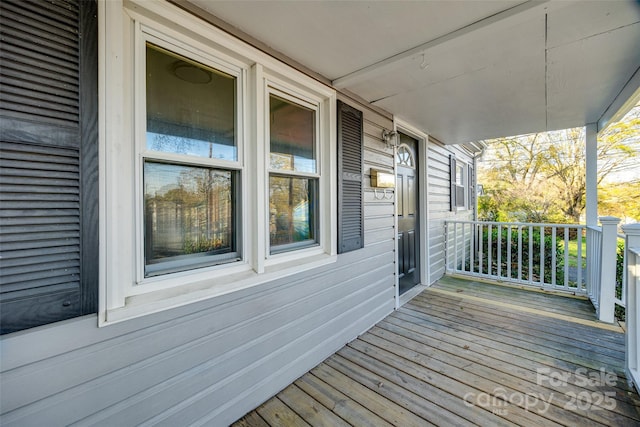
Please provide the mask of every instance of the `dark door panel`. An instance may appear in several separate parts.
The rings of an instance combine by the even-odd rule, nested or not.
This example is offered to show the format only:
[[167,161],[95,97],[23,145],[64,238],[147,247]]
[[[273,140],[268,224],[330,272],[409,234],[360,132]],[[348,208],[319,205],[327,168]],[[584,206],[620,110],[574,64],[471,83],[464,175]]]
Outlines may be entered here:
[[416,159],[417,141],[403,134],[399,134],[401,143],[398,149],[398,155],[396,159],[397,167],[397,178],[396,183],[398,215],[398,262],[397,271],[400,287],[400,295],[420,282],[419,263],[419,240],[418,219],[419,215],[418,202],[418,180]]

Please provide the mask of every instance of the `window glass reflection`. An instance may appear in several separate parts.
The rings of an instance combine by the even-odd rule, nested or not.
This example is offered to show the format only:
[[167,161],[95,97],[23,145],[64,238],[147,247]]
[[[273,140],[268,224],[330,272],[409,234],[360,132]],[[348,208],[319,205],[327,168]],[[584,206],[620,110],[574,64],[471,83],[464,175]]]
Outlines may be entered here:
[[237,160],[237,153],[235,127],[236,119],[236,78],[148,43],[146,48],[147,134],[146,144],[148,150],[216,159]]
[[315,146],[315,111],[293,103],[273,95],[270,95],[270,166],[272,170],[279,170],[314,173],[316,172]]
[[269,229],[271,246],[288,245],[304,242],[313,244],[316,240],[315,199],[317,180],[313,179],[278,176],[271,175],[270,180],[270,214]]
[[146,161],[144,167],[145,266],[147,276],[166,272],[172,268],[173,264],[177,267],[193,263],[214,263],[219,259],[235,251],[233,177],[232,171],[152,162]]

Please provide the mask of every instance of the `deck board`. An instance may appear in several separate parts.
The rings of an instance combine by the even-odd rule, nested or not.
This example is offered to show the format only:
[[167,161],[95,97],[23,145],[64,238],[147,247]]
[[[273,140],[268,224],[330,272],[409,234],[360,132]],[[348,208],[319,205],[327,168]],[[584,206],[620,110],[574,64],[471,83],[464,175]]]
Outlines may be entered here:
[[[624,376],[624,336],[621,329],[613,325],[597,324],[591,303],[582,299],[450,277],[445,277],[322,363],[270,400],[238,421],[235,426],[258,426],[307,425],[408,426],[450,425],[463,426],[557,426],[640,426],[640,397],[628,384]],[[601,382],[601,369],[617,376]]]
[[624,362],[624,351],[620,348],[612,348],[595,343],[587,338],[596,338],[596,333],[585,334],[586,340],[573,340],[569,334],[562,334],[560,330],[549,330],[553,327],[541,326],[530,321],[522,319],[507,318],[501,313],[496,313],[495,310],[486,312],[482,309],[466,302],[453,300],[438,295],[429,300],[419,297],[410,302],[410,307],[422,312],[426,311],[444,319],[448,317],[449,313],[446,304],[450,303],[454,310],[459,309],[457,316],[461,323],[469,326],[491,331],[497,326],[500,330],[500,334],[520,337],[524,340],[535,345],[539,344],[560,350],[578,350],[582,353],[589,352],[595,352],[608,358],[618,359]]
[[317,427],[346,427],[350,425],[338,416],[330,411],[293,383],[279,394],[278,398],[312,426]]
[[365,407],[317,377],[311,373],[309,373],[294,383],[300,388],[323,404],[330,410],[351,425],[355,425],[365,427],[371,427],[380,426],[384,427],[392,425]]
[[[524,307],[541,308],[549,312],[562,313],[589,320],[595,320],[596,316],[590,301],[585,297],[575,296],[557,291],[544,291],[531,286],[502,284],[493,284],[485,282],[466,280],[460,280],[453,277],[445,277],[437,283],[437,288],[452,290],[489,299],[497,296],[503,298],[508,297],[510,301]],[[564,296],[562,299],[557,296]]]
[[269,400],[259,407],[256,411],[269,425],[285,425],[293,427],[309,427],[309,424],[295,412],[281,401],[278,397]]

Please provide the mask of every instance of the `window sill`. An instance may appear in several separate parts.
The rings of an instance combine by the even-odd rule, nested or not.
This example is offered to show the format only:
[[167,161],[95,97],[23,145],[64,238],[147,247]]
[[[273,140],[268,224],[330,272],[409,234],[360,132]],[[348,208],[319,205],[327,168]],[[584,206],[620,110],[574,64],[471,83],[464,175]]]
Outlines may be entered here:
[[105,326],[201,301],[218,297],[249,288],[336,262],[337,256],[324,253],[320,254],[315,253],[305,257],[285,260],[276,264],[266,266],[264,273],[258,274],[247,266],[247,270],[213,278],[196,281],[185,285],[127,297],[123,307],[107,311],[99,326]]

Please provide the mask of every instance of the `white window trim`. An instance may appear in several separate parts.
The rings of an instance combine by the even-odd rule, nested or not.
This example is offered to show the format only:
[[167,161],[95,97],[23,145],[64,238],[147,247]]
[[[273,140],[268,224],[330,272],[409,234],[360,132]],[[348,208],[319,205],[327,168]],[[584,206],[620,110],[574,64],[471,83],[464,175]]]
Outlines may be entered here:
[[[335,192],[337,163],[335,154],[336,104],[335,91],[167,2],[136,0],[99,1],[99,109],[100,262],[99,326],[102,326],[233,292],[324,265],[336,261],[337,202]],[[240,204],[243,217],[238,245],[242,252],[242,261],[147,278],[143,278],[141,171],[144,147],[140,146],[144,140],[146,116],[144,73],[144,48],[146,40],[235,76],[238,83],[237,161],[207,160],[201,163],[240,171]],[[268,111],[268,94],[276,90],[313,105],[318,114],[317,175],[319,181],[318,246],[269,256],[268,203],[268,135],[263,111]],[[168,155],[175,160],[180,160],[180,155]]]
[[456,181],[455,186],[461,186],[464,190],[464,206],[456,206],[456,212],[458,212],[470,210],[469,203],[469,191],[470,191],[468,183],[468,173],[469,163],[467,162],[456,159],[456,167],[462,167],[462,185],[458,185],[457,177],[458,177],[457,170],[455,175],[456,177]]
[[[245,112],[244,108],[246,95],[245,94],[246,69],[234,64],[229,64],[212,55],[208,57],[200,52],[184,48],[184,44],[176,40],[167,41],[167,38],[161,38],[157,31],[137,22],[135,26],[135,83],[134,123],[135,141],[135,182],[134,186],[136,231],[136,283],[130,283],[126,295],[136,295],[177,286],[184,281],[184,275],[195,274],[188,271],[145,278],[144,271],[145,264],[143,243],[144,239],[143,209],[143,165],[145,159],[174,161],[183,164],[230,169],[240,172],[241,181],[244,179],[245,171],[243,167]],[[178,155],[167,153],[156,153],[146,148],[146,68],[145,59],[147,42],[174,52],[236,77],[237,84],[236,129],[237,157],[236,161],[229,161]],[[198,269],[206,274],[219,276],[226,265],[215,265]],[[240,226],[239,234],[240,240],[244,234]],[[240,251],[242,247],[239,240],[238,245]],[[239,208],[243,203],[237,203]]]
[[[269,195],[270,189],[270,176],[273,174],[279,174],[284,176],[317,179],[321,184],[323,152],[320,149],[321,144],[320,127],[319,125],[323,119],[320,112],[321,108],[322,100],[310,98],[297,91],[293,93],[289,90],[283,89],[283,85],[276,80],[266,77],[265,84],[265,140],[269,140],[269,149],[265,159],[266,174],[265,179],[265,190]],[[270,103],[270,96],[273,95],[298,105],[314,111],[316,119],[314,149],[316,165],[316,172],[311,172],[275,170],[270,167],[271,142],[270,139],[270,125],[269,121],[270,113],[270,108],[266,108]],[[322,247],[321,231],[326,225],[321,224],[321,216],[318,211],[317,225],[316,230],[317,234],[316,239],[318,244],[312,246],[299,249],[295,251],[276,253],[271,254],[271,249],[270,238],[265,239],[267,260],[265,265],[269,265],[272,259],[280,260],[302,253],[312,253],[320,251],[324,251]],[[318,189],[319,206],[323,206],[320,189]],[[268,208],[266,214],[266,223],[270,224],[270,213]]]

